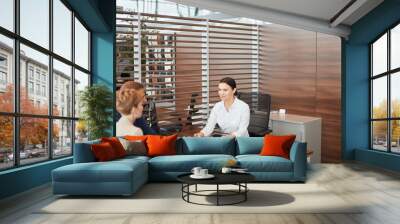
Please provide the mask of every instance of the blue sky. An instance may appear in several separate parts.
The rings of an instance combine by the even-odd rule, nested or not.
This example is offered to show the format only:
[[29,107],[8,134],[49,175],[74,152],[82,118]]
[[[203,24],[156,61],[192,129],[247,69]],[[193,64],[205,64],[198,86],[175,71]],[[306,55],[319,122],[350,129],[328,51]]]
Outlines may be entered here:
[[[49,41],[49,13],[44,13],[49,10],[48,0],[20,0],[21,2],[20,12],[21,16],[20,26],[20,35],[48,49]],[[58,0],[53,0],[54,10],[54,32],[53,36],[54,40],[54,52],[70,60],[71,60],[71,33],[72,28],[71,21],[71,12]],[[75,21],[76,31],[76,63],[87,69],[88,67],[88,58],[87,54],[88,44],[88,34],[86,30],[79,21]],[[0,25],[10,30],[13,30],[13,0],[0,0]],[[47,56],[40,53],[26,46],[20,46],[26,55],[35,59],[44,64],[48,64]],[[7,39],[0,35],[0,40]]]

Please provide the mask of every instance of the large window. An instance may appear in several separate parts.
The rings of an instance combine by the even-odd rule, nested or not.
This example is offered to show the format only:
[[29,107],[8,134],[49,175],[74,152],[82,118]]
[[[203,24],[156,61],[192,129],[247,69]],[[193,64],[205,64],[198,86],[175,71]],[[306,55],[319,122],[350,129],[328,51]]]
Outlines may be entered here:
[[[79,102],[79,91],[90,84],[90,32],[86,26],[63,0],[1,0],[0,7],[0,162],[0,170],[8,169],[20,166],[72,155],[76,126],[79,115],[78,106],[73,107]],[[80,140],[87,139],[85,125],[78,127]],[[21,21],[15,25],[14,21]]]
[[396,153],[400,153],[400,67],[400,24],[399,24],[382,35],[370,45],[371,57],[371,89],[370,93],[371,97],[371,145],[372,149],[377,150]]

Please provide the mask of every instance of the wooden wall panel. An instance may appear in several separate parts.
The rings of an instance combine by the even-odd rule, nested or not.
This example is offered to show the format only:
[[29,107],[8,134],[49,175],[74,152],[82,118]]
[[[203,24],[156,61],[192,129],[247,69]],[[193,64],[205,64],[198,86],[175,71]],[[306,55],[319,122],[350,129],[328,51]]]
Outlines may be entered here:
[[[176,80],[175,88],[176,96],[176,111],[180,117],[181,121],[185,122],[188,116],[187,108],[190,104],[193,92],[193,94],[197,93],[199,95],[195,97],[196,103],[200,104],[202,101],[201,90],[202,92],[202,59],[201,55],[202,49],[201,50],[202,44],[200,43],[192,43],[178,42],[181,41],[202,41],[201,37],[197,38],[189,37],[177,37],[176,50],[177,53],[175,62],[176,76],[175,80]],[[185,32],[184,34],[190,34],[192,33]],[[194,54],[184,54],[190,52]],[[192,47],[194,48],[187,48]]]
[[268,93],[272,95],[272,109],[276,110],[280,108],[286,108],[289,113],[315,115],[316,67],[316,47],[315,49],[316,36],[314,32],[290,28],[272,24],[262,27],[260,34],[261,38],[260,78],[260,91]]
[[322,119],[322,125],[321,160],[324,162],[339,162],[341,158],[341,63],[341,54],[340,39],[332,36],[278,25],[270,24],[261,27],[260,33],[261,37],[260,62],[260,91],[271,94],[272,98],[272,110],[283,108],[287,109],[287,113],[321,117]]
[[317,33],[317,81],[316,104],[316,113],[323,118],[322,136],[322,161],[339,162],[341,157],[341,78],[341,43],[340,38],[328,35]]

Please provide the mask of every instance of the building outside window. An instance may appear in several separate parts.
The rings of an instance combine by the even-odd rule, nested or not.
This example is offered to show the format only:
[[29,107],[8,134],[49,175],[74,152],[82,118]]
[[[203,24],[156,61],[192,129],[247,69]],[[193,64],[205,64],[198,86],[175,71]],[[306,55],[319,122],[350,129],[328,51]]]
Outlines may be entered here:
[[39,81],[40,81],[40,73],[41,75],[40,70],[37,69],[36,72],[36,80]]
[[31,81],[29,81],[28,84],[28,90],[29,94],[34,94],[34,83]]
[[36,84],[36,95],[39,96],[40,96],[41,92],[40,91],[40,84]]
[[1,54],[0,55],[0,91],[5,91],[7,84],[7,57],[5,55]]
[[7,84],[7,74],[3,71],[0,70],[0,90],[4,90]]
[[34,78],[34,70],[32,66],[29,66],[29,72],[28,70],[29,78],[29,79],[33,80]]
[[42,83],[46,83],[46,78],[47,74],[43,73],[42,72],[41,78],[42,76]]
[[46,86],[42,85],[42,96],[46,97]]

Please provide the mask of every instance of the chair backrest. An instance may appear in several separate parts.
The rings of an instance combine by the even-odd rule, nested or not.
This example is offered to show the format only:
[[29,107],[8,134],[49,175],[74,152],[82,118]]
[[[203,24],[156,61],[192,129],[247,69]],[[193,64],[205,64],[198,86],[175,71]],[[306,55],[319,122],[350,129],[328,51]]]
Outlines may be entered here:
[[271,131],[268,128],[270,114],[271,102],[271,97],[269,94],[253,92],[239,92],[238,98],[242,100],[248,104],[250,109],[250,120],[248,129],[250,136],[263,136]]
[[181,119],[178,115],[180,114],[169,114],[169,117],[162,116],[158,116],[163,113],[163,108],[157,108],[161,111],[157,112],[156,104],[154,99],[149,99],[143,110],[143,116],[145,119],[149,127],[156,131],[158,133],[162,135],[168,135],[173,134],[179,132],[182,128],[182,124]]
[[143,112],[143,116],[147,123],[150,128],[153,127],[157,127],[158,123],[157,113],[156,108],[155,102],[153,100],[149,100],[147,104],[144,107]]

